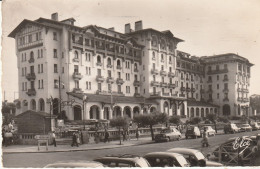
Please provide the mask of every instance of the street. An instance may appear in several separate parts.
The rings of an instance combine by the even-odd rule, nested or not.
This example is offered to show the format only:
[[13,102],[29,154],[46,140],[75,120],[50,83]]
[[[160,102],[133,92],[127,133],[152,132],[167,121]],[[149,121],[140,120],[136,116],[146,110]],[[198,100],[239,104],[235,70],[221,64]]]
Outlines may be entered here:
[[17,167],[21,168],[26,167],[43,167],[49,163],[53,163],[57,161],[78,160],[91,160],[97,157],[112,154],[133,154],[141,156],[149,152],[158,151],[165,151],[171,148],[178,147],[182,147],[193,148],[201,150],[205,154],[213,151],[215,147],[224,142],[229,138],[246,135],[250,136],[252,135],[256,135],[256,133],[260,133],[258,129],[258,131],[238,133],[236,134],[217,135],[209,138],[210,148],[202,148],[200,142],[201,138],[196,139],[192,139],[177,141],[159,143],[155,143],[143,145],[128,147],[100,150],[90,150],[86,151],[68,152],[44,153],[27,153],[7,154],[3,153],[3,167]]

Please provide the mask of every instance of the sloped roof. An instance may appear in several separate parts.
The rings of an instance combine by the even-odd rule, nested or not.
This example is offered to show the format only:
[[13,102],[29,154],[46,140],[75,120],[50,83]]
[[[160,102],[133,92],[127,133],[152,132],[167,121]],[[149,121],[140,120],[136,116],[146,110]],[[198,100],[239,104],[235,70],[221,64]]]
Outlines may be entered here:
[[206,107],[219,107],[219,106],[209,103],[201,101],[189,100],[187,100],[187,106],[191,107],[192,106],[197,107],[195,106]]
[[[79,99],[83,99],[83,96],[86,95],[87,97],[87,101],[90,102],[96,102],[111,103],[111,96],[109,95],[105,95],[89,94],[79,93],[67,92],[67,94],[77,98]],[[153,100],[146,99],[143,97],[138,97],[120,96],[112,96],[113,102],[118,103],[129,103],[138,104],[142,103],[151,104],[157,104],[157,102]]]

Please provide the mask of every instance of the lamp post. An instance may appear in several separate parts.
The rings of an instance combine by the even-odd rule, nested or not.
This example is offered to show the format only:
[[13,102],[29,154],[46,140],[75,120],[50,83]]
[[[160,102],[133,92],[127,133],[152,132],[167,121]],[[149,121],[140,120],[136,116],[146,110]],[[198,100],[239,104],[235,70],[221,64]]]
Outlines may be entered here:
[[85,114],[84,116],[85,112],[85,104],[87,101],[87,95],[83,95],[83,99],[82,97],[83,101],[83,106],[82,104],[83,108],[82,111],[83,109],[83,119],[84,131],[85,129]]

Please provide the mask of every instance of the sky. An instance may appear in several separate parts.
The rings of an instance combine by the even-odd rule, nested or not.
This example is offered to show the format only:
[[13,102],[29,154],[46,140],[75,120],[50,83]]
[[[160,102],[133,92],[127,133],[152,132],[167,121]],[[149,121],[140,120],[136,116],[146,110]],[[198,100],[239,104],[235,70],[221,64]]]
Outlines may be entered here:
[[143,21],[143,28],[153,28],[160,31],[169,30],[177,37],[186,41],[179,44],[177,49],[198,56],[210,56],[216,54],[231,53],[235,53],[246,58],[254,65],[251,70],[250,94],[260,94],[260,90],[259,86],[260,82],[259,74],[260,70],[260,0],[175,0],[72,0],[5,0],[2,3],[2,50],[1,54],[2,68],[2,101],[4,98],[3,92],[5,91],[5,100],[12,101],[18,97],[18,73],[14,39],[7,37],[10,32],[24,19],[34,20],[41,17],[50,19],[52,13],[58,12],[60,20],[66,19],[72,17],[76,19],[76,26],[96,25],[107,28],[114,27],[116,31],[124,33],[124,25],[129,22],[134,30],[134,22],[141,20]]

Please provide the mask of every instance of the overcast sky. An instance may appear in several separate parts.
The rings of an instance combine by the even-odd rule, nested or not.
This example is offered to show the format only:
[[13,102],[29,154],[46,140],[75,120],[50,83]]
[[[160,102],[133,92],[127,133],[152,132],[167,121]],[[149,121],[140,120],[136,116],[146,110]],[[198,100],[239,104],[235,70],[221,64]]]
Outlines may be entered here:
[[[53,12],[59,12],[59,21],[71,17],[76,19],[75,25],[80,26],[84,26],[92,24],[107,28],[115,27],[116,31],[123,32],[125,23],[131,23],[131,27],[134,28],[134,21],[143,20],[143,28],[153,28],[160,31],[169,30],[177,37],[186,41],[179,44],[178,49],[197,56],[201,56],[228,53],[236,53],[248,59],[251,63],[255,64],[252,68],[250,94],[260,94],[260,87],[259,89],[260,80],[259,76],[260,70],[260,0],[161,0],[85,0],[5,0],[2,5],[2,34],[3,38],[2,45],[2,92],[6,90],[6,99],[10,101],[14,99],[14,92],[18,91],[18,77],[17,64],[14,39],[6,37],[23,19],[35,20],[40,17],[49,18]],[[18,97],[16,92],[15,96]]]

